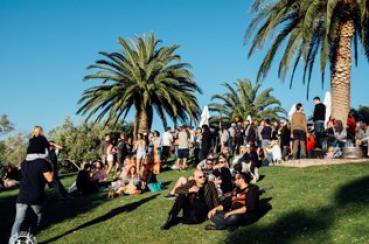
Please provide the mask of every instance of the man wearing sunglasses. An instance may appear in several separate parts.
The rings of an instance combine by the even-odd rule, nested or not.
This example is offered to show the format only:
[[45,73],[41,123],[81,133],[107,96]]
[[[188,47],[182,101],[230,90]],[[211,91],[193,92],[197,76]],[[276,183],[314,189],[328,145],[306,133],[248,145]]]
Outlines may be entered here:
[[236,189],[233,191],[232,196],[227,199],[221,204],[209,211],[208,216],[212,224],[206,226],[206,230],[218,230],[227,229],[228,227],[236,225],[247,220],[251,215],[257,208],[258,203],[259,199],[259,188],[255,185],[249,184],[252,177],[248,174],[242,173],[237,173],[235,177],[235,181]]
[[171,210],[170,211],[166,223],[160,228],[164,230],[168,230],[171,226],[175,225],[178,221],[177,217],[180,211],[183,210],[183,216],[181,220],[182,224],[197,224],[205,221],[208,211],[213,208],[219,204],[217,195],[217,191],[215,186],[213,182],[207,181],[204,173],[200,170],[196,169],[194,173],[193,179],[188,181],[186,184],[180,187],[176,188],[175,194],[178,195]]

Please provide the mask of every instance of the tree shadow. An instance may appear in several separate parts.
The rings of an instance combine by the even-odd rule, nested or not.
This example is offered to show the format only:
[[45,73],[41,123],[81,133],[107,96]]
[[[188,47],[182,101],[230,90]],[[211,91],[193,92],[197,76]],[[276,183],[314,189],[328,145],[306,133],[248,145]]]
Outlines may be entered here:
[[[355,212],[359,208],[369,208],[369,177],[367,176],[348,183],[339,188],[334,195],[334,203],[323,208],[312,210],[301,209],[288,213],[276,221],[268,225],[256,226],[244,226],[234,231],[229,233],[225,241],[227,243],[295,243],[297,238],[301,238],[315,242],[332,242],[328,230],[340,216],[336,211],[345,211],[345,213]],[[319,241],[315,241],[318,237]]]
[[155,195],[150,196],[135,202],[122,206],[111,210],[105,214],[101,216],[91,220],[68,231],[64,232],[64,233],[40,243],[49,243],[57,240],[69,234],[87,227],[104,222],[111,218],[115,217],[115,216],[120,214],[123,212],[130,212],[136,209],[147,202],[156,198],[159,194],[155,194]]

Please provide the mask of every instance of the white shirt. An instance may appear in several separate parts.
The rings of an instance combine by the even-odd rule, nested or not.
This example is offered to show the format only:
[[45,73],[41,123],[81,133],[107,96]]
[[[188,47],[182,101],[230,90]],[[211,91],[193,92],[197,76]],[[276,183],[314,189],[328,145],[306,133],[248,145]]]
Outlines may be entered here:
[[162,146],[171,146],[173,142],[173,137],[171,133],[167,131],[163,133],[162,139],[161,144],[162,142]]

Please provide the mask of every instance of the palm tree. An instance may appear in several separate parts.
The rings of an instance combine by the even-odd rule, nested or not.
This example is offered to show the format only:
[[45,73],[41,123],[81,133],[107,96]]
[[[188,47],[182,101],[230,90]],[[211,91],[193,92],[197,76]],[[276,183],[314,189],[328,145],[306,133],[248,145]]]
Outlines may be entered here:
[[275,36],[272,43],[268,43],[268,50],[258,71],[257,81],[262,80],[270,70],[271,64],[278,50],[281,54],[278,77],[284,80],[287,72],[292,63],[292,71],[290,85],[292,85],[293,77],[300,61],[302,58],[304,64],[303,83],[307,83],[307,98],[311,79],[311,75],[316,57],[320,57],[320,69],[322,76],[322,85],[323,87],[326,66],[329,62],[330,70],[332,97],[332,115],[337,119],[346,121],[350,106],[350,90],[352,43],[354,48],[354,57],[357,62],[357,50],[359,45],[363,46],[367,58],[369,58],[369,2],[365,0],[277,0],[273,1],[259,0],[254,0],[252,9],[256,14],[251,22],[245,35],[245,39],[249,39],[251,33],[255,33],[249,52],[249,58],[257,48],[261,48],[269,37]]
[[97,69],[97,72],[86,76],[84,80],[96,79],[102,81],[102,84],[93,87],[84,91],[84,92],[78,104],[82,104],[77,113],[83,115],[88,114],[86,120],[90,120],[97,112],[95,123],[106,119],[106,124],[114,124],[120,119],[124,121],[129,111],[134,107],[136,114],[135,127],[135,134],[139,132],[147,132],[151,127],[154,111],[156,111],[165,127],[167,126],[167,115],[176,122],[178,120],[184,123],[191,122],[197,119],[200,111],[195,92],[202,92],[195,82],[192,73],[189,71],[190,65],[186,63],[181,63],[181,57],[174,52],[179,48],[178,44],[167,47],[159,47],[161,41],[155,38],[152,33],[146,36],[138,37],[134,40],[118,39],[121,49],[118,51],[110,53],[106,52],[99,52],[105,58],[98,61],[94,64],[88,67],[88,69]]
[[255,120],[266,119],[264,118],[277,119],[286,115],[286,111],[281,106],[281,102],[271,94],[273,90],[272,88],[265,89],[260,91],[261,86],[260,82],[253,85],[251,81],[247,79],[239,80],[232,85],[229,83],[222,84],[227,90],[223,95],[215,95],[210,98],[214,101],[221,101],[218,103],[216,102],[209,104],[209,110],[220,115],[218,116],[212,117],[212,123],[222,123],[229,124],[237,118],[244,119],[249,115]]

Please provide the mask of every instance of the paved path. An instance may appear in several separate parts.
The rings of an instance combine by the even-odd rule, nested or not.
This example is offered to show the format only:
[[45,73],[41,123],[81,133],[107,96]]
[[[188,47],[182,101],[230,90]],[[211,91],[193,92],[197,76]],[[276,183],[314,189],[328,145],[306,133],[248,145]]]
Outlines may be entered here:
[[353,163],[359,163],[368,162],[369,164],[369,159],[365,158],[363,159],[311,159],[293,160],[285,161],[280,164],[276,164],[275,166],[282,167],[297,167],[302,168],[315,166],[330,165],[335,165]]

